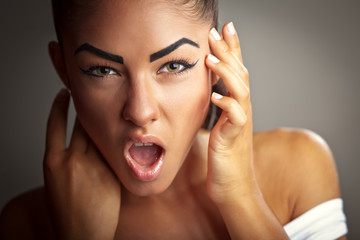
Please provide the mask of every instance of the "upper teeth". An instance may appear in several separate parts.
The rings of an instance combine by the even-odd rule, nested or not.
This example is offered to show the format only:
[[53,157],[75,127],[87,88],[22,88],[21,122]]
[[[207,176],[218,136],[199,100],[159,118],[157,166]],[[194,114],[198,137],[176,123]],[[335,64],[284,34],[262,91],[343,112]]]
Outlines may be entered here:
[[134,143],[135,147],[151,146],[155,145],[152,143]]

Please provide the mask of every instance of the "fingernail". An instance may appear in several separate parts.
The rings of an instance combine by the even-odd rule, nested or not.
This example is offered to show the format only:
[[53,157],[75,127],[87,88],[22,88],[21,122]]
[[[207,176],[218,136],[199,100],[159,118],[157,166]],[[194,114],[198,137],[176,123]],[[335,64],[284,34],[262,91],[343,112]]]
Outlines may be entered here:
[[235,35],[236,34],[236,30],[235,30],[233,22],[230,22],[227,26],[227,30],[228,30],[230,34]]
[[218,100],[222,99],[223,97],[223,96],[215,92],[213,92],[212,95],[212,97]]
[[226,24],[226,28],[231,35],[235,35],[236,33],[235,26],[234,28],[234,23],[233,22],[229,22],[227,26]]
[[212,28],[210,32],[211,36],[216,40],[221,40],[221,37],[215,28]]
[[211,54],[209,54],[208,57],[209,60],[214,63],[218,63],[221,61],[213,55]]

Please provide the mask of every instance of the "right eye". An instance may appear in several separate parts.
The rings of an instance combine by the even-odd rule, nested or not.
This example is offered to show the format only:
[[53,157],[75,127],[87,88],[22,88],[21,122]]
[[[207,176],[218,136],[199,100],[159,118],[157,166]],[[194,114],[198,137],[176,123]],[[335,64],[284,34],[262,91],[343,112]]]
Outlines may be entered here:
[[94,66],[92,67],[91,67],[87,70],[80,69],[84,72],[84,73],[92,76],[99,77],[105,77],[111,75],[115,75],[119,73],[111,67],[101,66]]

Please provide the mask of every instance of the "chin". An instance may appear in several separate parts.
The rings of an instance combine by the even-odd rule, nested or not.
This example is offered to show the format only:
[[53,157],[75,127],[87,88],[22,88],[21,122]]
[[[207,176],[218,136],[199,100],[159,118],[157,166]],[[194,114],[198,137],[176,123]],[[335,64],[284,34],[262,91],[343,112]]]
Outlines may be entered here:
[[132,181],[130,182],[126,181],[126,180],[122,181],[122,185],[132,194],[139,197],[147,197],[159,195],[163,193],[168,189],[172,182],[170,181],[164,181],[157,179],[151,182],[143,182],[135,181],[137,182]]

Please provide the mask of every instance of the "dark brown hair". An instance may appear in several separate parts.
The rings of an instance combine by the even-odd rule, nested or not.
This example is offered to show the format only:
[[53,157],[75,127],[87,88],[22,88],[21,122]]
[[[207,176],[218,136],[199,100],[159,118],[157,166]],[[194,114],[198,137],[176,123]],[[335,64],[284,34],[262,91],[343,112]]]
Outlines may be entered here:
[[[64,29],[76,19],[75,17],[81,17],[79,14],[89,14],[93,5],[99,2],[101,0],[52,0],[52,6],[54,23],[56,32],[60,46],[62,45],[61,40],[62,36],[61,35]],[[186,11],[183,12],[195,20],[207,22],[209,23],[209,27],[213,27],[217,28],[218,20],[218,0],[167,0],[174,3]],[[212,129],[212,128],[218,119],[221,113],[221,110],[210,102],[209,111],[202,127],[206,129]],[[221,79],[220,79],[218,83],[213,86],[212,90],[221,94],[225,95],[227,94],[226,89]]]

